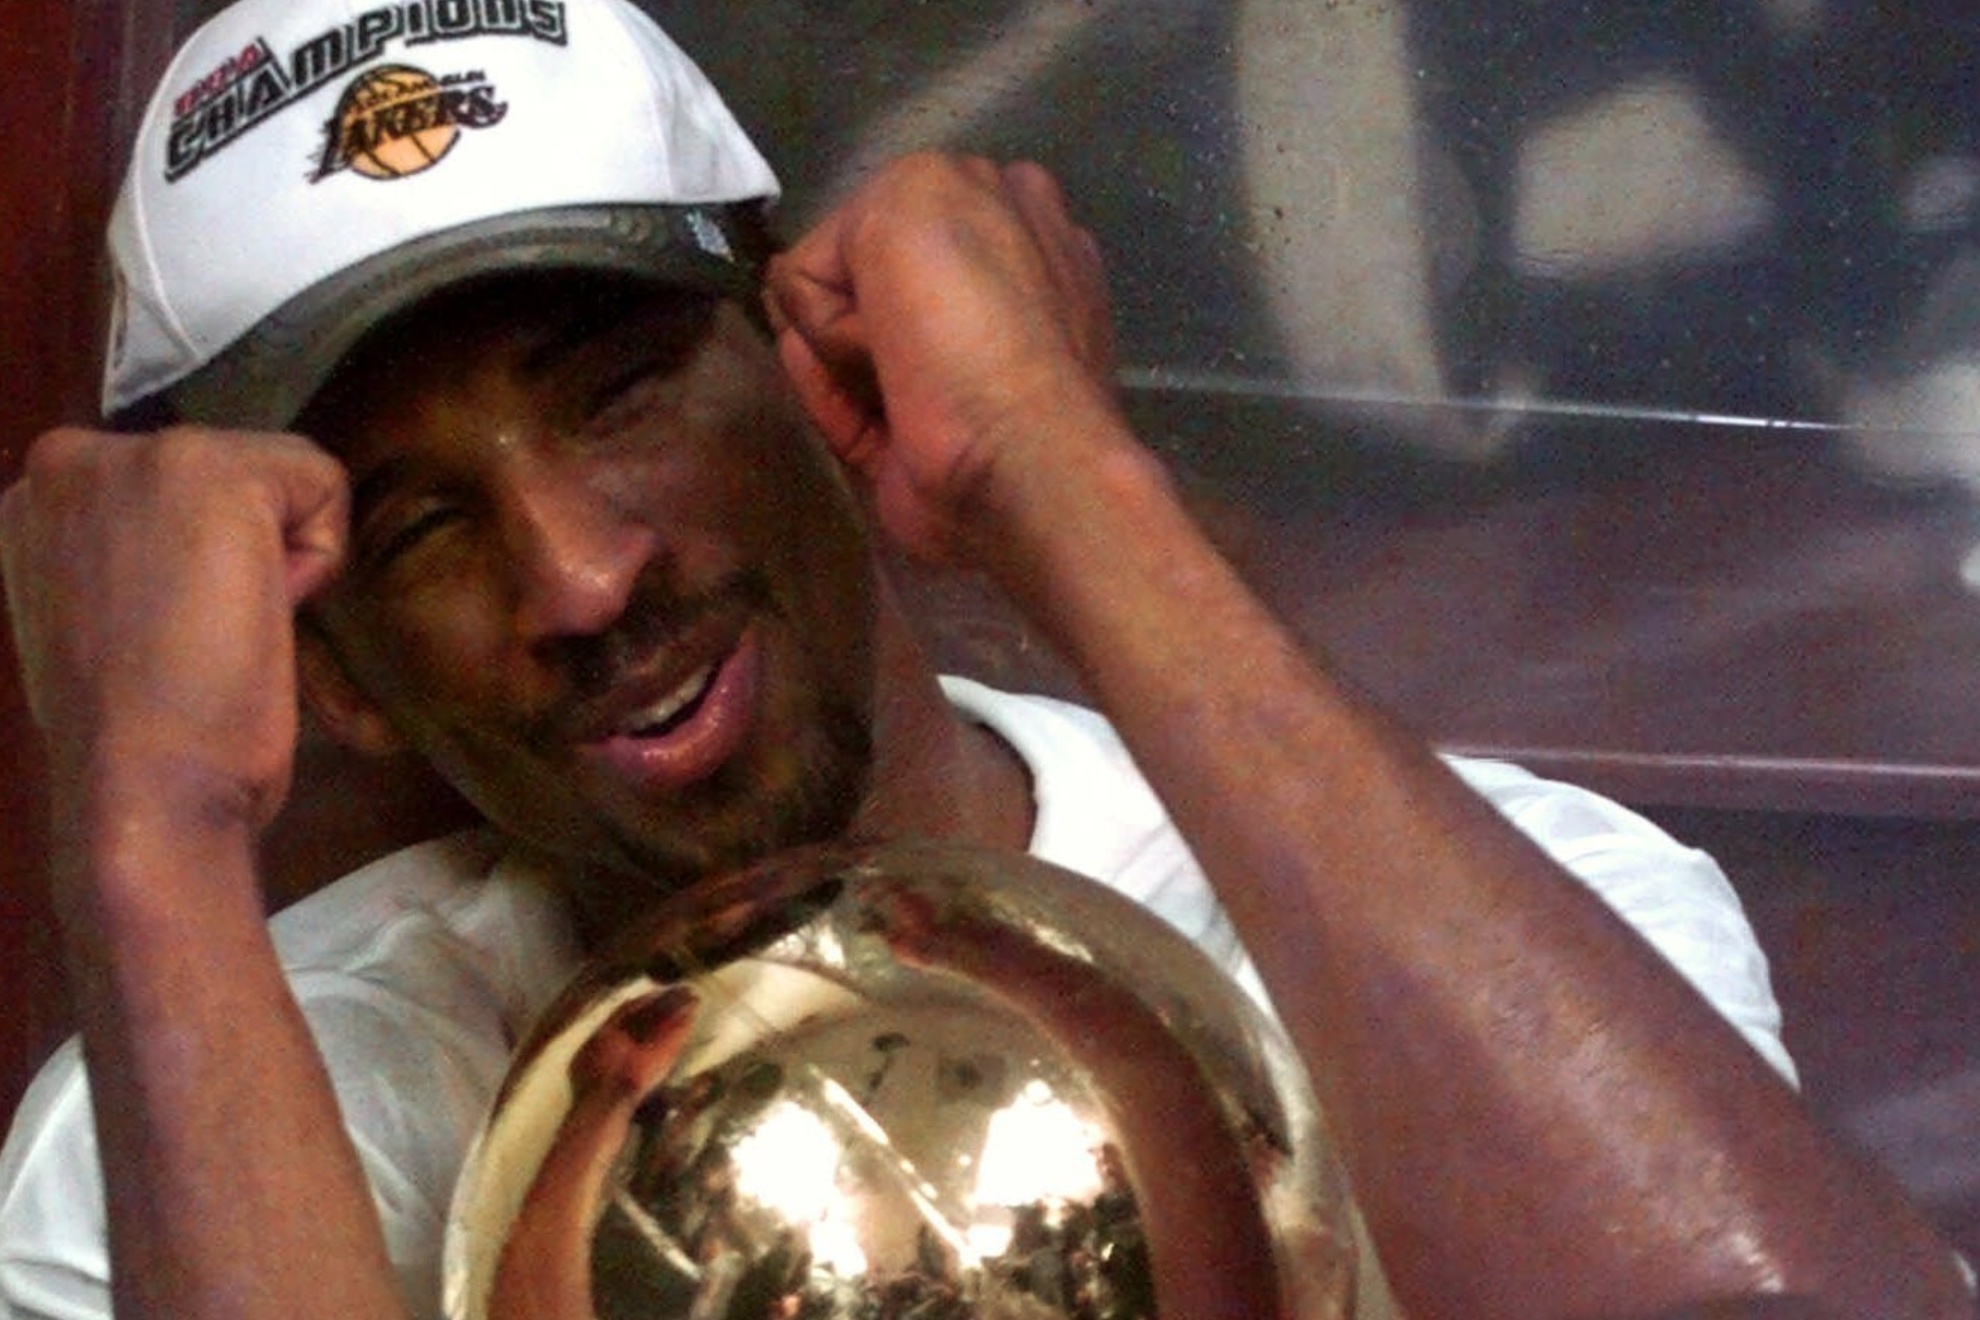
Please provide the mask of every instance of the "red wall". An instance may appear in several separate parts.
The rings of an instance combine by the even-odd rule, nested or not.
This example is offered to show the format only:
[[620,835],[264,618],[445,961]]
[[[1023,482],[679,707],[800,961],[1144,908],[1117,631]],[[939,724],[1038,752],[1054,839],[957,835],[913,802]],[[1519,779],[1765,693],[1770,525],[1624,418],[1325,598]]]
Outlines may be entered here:
[[[116,181],[115,162],[137,91],[152,80],[170,43],[170,0],[29,0],[9,7],[7,39],[0,51],[0,223],[0,480],[12,482],[32,436],[54,423],[90,419],[95,391],[100,233]],[[47,835],[39,748],[27,715],[10,643],[0,636],[0,839],[0,1112],[9,1114],[33,1067],[66,1026],[43,877]]]

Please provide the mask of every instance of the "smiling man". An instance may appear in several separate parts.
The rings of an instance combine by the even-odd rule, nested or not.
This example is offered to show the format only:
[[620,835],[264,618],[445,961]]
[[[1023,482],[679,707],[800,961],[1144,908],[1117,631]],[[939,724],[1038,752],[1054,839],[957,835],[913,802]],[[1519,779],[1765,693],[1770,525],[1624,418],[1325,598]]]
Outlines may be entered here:
[[[0,1298],[13,1316],[340,1316],[436,1313],[440,1227],[465,1147],[526,1025],[604,933],[708,873],[804,840],[928,836],[1027,850],[1121,889],[1179,927],[1282,1017],[1327,1108],[1397,1295],[1422,1316],[1641,1314],[1761,1294],[1797,1294],[1842,1314],[1959,1315],[1968,1297],[1950,1257],[1890,1184],[1815,1129],[1791,1092],[1763,961],[1718,868],[1611,803],[1504,766],[1438,759],[1294,644],[1205,541],[1117,406],[1100,253],[1042,169],[925,155],[897,163],[774,259],[762,220],[776,180],[687,58],[622,0],[242,0],[186,43],[152,106],[112,228],[121,291],[105,399],[126,429],[44,435],[0,512],[10,610],[34,712],[48,739],[57,840],[52,877],[83,1033],[37,1080],[0,1160]],[[254,842],[287,791],[302,689],[332,731],[359,748],[418,750],[486,817],[487,827],[393,855],[262,922]],[[875,539],[987,576],[1066,656],[1106,715],[934,674],[875,565]]]
[[345,462],[352,480],[350,563],[312,605],[303,650],[308,687],[337,733],[377,751],[410,740],[503,831],[581,874],[604,866],[623,878],[571,886],[577,909],[609,927],[667,891],[776,847],[843,833],[859,813],[874,753],[877,606],[869,541],[850,489],[787,389],[762,331],[734,302],[611,276],[566,273],[489,278],[428,301],[382,328],[344,363],[297,424]]

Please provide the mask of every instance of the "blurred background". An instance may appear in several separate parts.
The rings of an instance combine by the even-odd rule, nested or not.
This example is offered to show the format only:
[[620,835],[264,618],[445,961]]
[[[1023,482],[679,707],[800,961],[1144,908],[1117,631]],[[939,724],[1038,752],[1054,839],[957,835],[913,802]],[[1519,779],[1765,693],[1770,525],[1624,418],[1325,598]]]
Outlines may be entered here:
[[[1301,634],[1443,747],[1511,758],[1613,794],[1721,857],[1770,951],[1811,1102],[1891,1166],[1974,1257],[1980,1248],[1980,350],[1980,9],[1949,0],[644,0],[710,73],[785,177],[784,227],[794,233],[887,156],[927,145],[1037,158],[1057,171],[1109,254],[1130,406],[1239,564]],[[216,6],[191,0],[33,0],[7,50],[6,359],[20,427],[1,437],[9,472],[35,428],[87,416],[93,394],[97,235],[136,114],[174,39]],[[291,814],[270,844],[274,904],[423,823],[419,786],[314,746]],[[12,848],[1,899],[20,1014],[8,1058],[32,1059],[62,1023],[38,896],[39,834],[31,739],[9,688]],[[953,666],[1016,685],[1067,690],[1066,675],[970,583],[916,585],[936,643]]]

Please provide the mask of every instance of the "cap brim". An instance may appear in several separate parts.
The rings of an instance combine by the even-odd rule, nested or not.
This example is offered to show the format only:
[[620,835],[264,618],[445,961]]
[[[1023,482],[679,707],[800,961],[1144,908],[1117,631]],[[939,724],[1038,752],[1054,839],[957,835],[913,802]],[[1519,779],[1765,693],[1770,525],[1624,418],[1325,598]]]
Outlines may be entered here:
[[564,269],[625,274],[723,296],[754,298],[759,286],[763,238],[742,222],[745,206],[756,214],[758,203],[729,205],[600,205],[528,212],[492,218],[410,242],[310,287],[250,329],[204,367],[168,389],[171,414],[183,422],[245,430],[281,430],[289,427],[360,339],[385,319],[461,282],[500,272]]

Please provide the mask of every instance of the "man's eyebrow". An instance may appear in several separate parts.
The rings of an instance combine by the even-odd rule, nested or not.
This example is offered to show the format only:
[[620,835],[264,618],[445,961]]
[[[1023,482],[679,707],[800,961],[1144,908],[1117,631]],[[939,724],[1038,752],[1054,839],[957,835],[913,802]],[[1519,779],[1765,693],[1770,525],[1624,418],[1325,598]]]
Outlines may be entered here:
[[643,339],[683,349],[703,335],[713,319],[714,299],[696,294],[626,298],[606,307],[578,312],[547,332],[521,357],[520,372],[531,377],[551,371],[594,345],[610,342],[638,331]]

